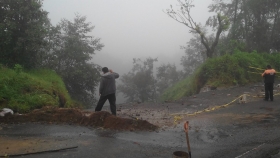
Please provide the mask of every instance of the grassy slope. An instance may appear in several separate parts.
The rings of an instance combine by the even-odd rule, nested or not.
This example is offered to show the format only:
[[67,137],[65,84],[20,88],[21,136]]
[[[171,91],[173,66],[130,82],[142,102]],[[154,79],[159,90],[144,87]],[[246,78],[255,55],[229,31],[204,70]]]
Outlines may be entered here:
[[[261,74],[264,70],[267,64],[270,64],[276,71],[280,69],[280,53],[271,54],[251,53],[241,52],[237,52],[232,55],[228,55],[222,56],[217,58],[209,59],[202,65],[198,68],[192,76],[188,77],[166,90],[163,94],[160,99],[163,100],[176,100],[181,98],[185,96],[189,96],[198,93],[203,86],[207,85],[215,87],[224,87],[236,85],[244,85],[250,83],[256,82],[262,80]],[[250,67],[262,68],[263,70],[256,69]]]
[[62,80],[55,72],[48,70],[34,70],[27,73],[23,72],[20,72],[0,66],[0,108],[10,108],[15,111],[22,113],[28,112],[31,110],[45,106],[59,106],[70,107],[74,105],[68,93]]

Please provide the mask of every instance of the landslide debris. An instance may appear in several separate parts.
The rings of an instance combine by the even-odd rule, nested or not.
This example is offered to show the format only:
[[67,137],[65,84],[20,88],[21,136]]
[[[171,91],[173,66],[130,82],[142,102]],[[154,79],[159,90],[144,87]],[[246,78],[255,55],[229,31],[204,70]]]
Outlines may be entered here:
[[84,126],[97,127],[106,128],[104,129],[120,130],[125,131],[123,130],[135,131],[133,130],[150,131],[155,131],[158,127],[152,124],[145,120],[139,120],[126,118],[122,118],[112,115],[108,112],[104,111],[96,112],[83,112],[82,110],[73,108],[60,108],[47,106],[40,109],[36,109],[29,113],[20,115],[19,114],[11,115],[7,115],[4,117],[0,117],[0,122],[5,123],[15,123],[36,122],[54,124],[71,124]]

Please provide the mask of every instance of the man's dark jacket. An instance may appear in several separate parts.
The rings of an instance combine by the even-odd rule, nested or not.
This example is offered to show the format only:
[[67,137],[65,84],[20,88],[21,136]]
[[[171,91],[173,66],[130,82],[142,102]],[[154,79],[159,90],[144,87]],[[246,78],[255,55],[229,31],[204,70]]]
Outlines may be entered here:
[[264,83],[269,83],[273,84],[274,82],[274,80],[276,72],[274,69],[269,69],[265,70],[265,71],[262,75],[264,78]]
[[99,94],[101,94],[101,96],[105,96],[111,94],[116,93],[116,88],[115,79],[119,78],[119,74],[117,73],[112,72],[111,74],[111,72],[107,72],[107,73],[101,75],[101,78],[99,90]]

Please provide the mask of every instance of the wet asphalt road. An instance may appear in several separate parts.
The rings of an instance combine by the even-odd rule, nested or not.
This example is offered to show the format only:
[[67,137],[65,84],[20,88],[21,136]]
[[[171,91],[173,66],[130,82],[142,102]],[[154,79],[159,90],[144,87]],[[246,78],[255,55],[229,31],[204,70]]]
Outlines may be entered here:
[[[276,96],[274,102],[266,102],[261,100],[244,104],[233,104],[225,108],[210,112],[203,113],[192,117],[184,118],[183,121],[189,120],[190,124],[190,129],[189,133],[192,156],[194,158],[266,158],[280,158],[279,150],[280,148],[280,97]],[[37,157],[44,158],[74,157],[76,158],[81,157],[85,158],[89,157],[102,158],[171,158],[174,151],[187,151],[186,139],[183,129],[183,122],[173,127],[161,129],[156,132],[132,132],[114,131],[67,125],[52,125],[27,123],[29,124],[9,125],[1,125],[0,138],[24,140],[40,139],[45,140],[46,144],[52,142],[56,145],[49,148],[78,147],[74,149],[22,156],[20,157],[33,158]],[[5,148],[5,142],[1,142],[0,145]]]

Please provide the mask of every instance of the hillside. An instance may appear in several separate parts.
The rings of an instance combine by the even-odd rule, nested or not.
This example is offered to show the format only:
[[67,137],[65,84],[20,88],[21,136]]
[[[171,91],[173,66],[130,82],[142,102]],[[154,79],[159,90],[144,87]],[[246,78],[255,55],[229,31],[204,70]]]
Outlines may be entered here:
[[186,78],[180,81],[173,86],[169,88],[165,91],[161,97],[161,100],[166,101],[170,101],[177,100],[183,97],[190,96],[199,93],[203,87],[208,87],[214,89],[218,88],[222,88],[234,86],[240,86],[261,81],[262,81],[261,73],[265,70],[266,65],[270,64],[276,71],[280,69],[280,53],[269,54],[265,53],[259,53],[255,52],[251,53],[243,52],[236,52],[232,55],[225,55],[220,57],[214,58],[209,59],[194,72],[193,75]]
[[54,71],[48,70],[34,70],[27,72],[23,72],[21,65],[16,65],[14,69],[9,69],[3,66],[0,66],[0,108],[9,108],[16,112],[23,113],[29,112],[34,109],[43,107],[44,106],[71,107],[75,106],[68,93],[62,80]]

